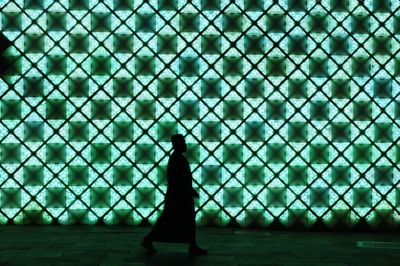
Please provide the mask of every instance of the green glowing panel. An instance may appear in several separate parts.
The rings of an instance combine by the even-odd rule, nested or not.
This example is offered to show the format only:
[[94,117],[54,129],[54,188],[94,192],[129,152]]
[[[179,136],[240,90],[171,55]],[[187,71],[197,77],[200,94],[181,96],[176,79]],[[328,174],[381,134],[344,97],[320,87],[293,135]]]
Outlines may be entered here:
[[193,174],[193,185],[200,195],[196,203],[198,225],[283,226],[311,226],[321,224],[331,228],[340,225],[351,228],[364,222],[372,226],[396,227],[400,225],[400,54],[400,1],[272,0],[209,1],[153,0],[59,0],[0,0],[0,30],[13,44],[4,54],[13,64],[0,80],[0,223],[121,224],[154,223],[162,210],[167,185],[166,168],[171,148],[170,135],[177,133],[184,134],[188,145],[187,155]]

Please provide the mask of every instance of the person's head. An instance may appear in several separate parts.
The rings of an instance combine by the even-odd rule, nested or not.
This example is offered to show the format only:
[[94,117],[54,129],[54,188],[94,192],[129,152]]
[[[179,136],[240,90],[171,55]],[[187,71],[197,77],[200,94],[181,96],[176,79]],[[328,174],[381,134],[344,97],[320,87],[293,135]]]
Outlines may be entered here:
[[171,136],[171,141],[173,145],[174,150],[181,153],[186,152],[187,147],[185,141],[184,136],[181,134],[176,134]]

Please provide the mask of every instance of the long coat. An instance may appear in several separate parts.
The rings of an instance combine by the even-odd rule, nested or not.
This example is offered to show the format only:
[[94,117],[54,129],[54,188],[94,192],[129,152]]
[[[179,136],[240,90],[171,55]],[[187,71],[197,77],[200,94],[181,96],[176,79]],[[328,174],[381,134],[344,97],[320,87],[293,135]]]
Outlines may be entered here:
[[153,241],[179,243],[192,243],[195,239],[195,213],[193,197],[196,193],[192,187],[192,177],[188,161],[181,153],[173,151],[169,159],[167,169],[167,178],[168,184],[166,194],[165,196],[164,209],[161,215],[150,232]]

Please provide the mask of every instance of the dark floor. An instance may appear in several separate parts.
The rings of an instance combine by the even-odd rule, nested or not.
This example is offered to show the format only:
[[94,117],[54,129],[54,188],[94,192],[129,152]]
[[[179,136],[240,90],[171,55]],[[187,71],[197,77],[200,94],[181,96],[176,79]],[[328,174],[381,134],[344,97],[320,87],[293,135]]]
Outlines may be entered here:
[[188,256],[186,244],[154,243],[158,253],[150,255],[139,245],[142,238],[151,228],[137,227],[99,226],[0,226],[0,265],[208,265],[356,265],[400,265],[400,234],[344,233],[322,233],[249,230],[241,229],[211,228],[197,228],[197,237],[199,245],[208,249],[210,254],[203,256]]

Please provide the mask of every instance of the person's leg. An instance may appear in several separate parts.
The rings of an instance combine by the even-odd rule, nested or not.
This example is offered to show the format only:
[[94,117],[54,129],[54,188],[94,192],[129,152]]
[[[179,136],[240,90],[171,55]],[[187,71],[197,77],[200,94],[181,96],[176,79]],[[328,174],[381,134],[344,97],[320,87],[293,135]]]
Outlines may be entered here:
[[195,226],[195,222],[193,222],[192,226],[191,224],[190,233],[191,231],[190,235],[189,248],[198,248],[199,246],[197,244],[196,237]]
[[153,240],[153,233],[152,235],[153,231],[153,230],[143,238],[141,245],[145,248],[150,252],[155,252],[156,250],[152,244]]
[[195,239],[192,239],[189,243],[189,248],[194,248],[198,247],[198,246]]
[[152,235],[153,231],[152,231],[146,235],[143,239],[143,241],[147,243],[152,243],[153,241],[153,237],[152,239],[153,233]]
[[195,241],[194,242],[190,242],[189,245],[189,246],[188,250],[189,254],[196,255],[204,255],[208,253],[209,252],[205,249],[199,247]]
[[196,255],[204,255],[208,253],[207,250],[199,247],[196,242],[195,231],[195,227],[194,225],[191,231],[192,231],[192,235],[191,239],[189,243],[189,249],[188,247],[189,254]]

